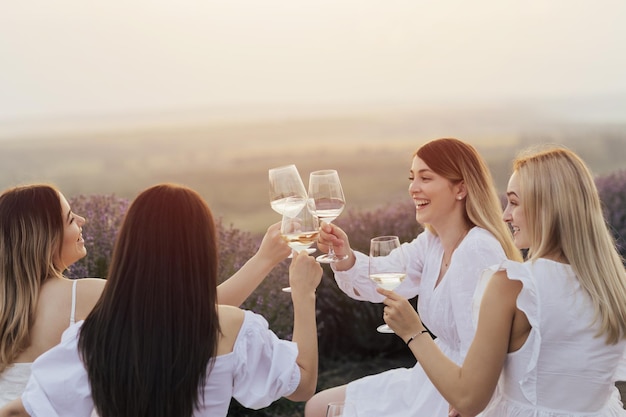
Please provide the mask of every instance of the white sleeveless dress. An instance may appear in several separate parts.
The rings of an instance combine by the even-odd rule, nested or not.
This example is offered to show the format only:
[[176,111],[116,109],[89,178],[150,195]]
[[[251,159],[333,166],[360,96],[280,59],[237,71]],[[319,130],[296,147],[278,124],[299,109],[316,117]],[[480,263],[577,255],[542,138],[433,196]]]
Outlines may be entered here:
[[603,337],[595,337],[598,325],[592,325],[594,312],[589,296],[581,287],[575,274],[570,266],[545,259],[540,259],[533,262],[522,263],[507,261],[485,273],[476,295],[476,306],[478,306],[486,282],[496,270],[505,269],[510,279],[521,281],[523,287],[517,300],[517,307],[525,313],[532,327],[526,342],[518,351],[508,354],[494,397],[481,416],[486,417],[626,417],[615,382],[620,375],[618,366],[626,348],[626,340],[622,339],[617,345],[606,345]]
[[[31,372],[32,363],[14,363],[3,371],[0,375],[0,407],[9,402],[17,398],[22,394],[30,376]],[[72,287],[72,300],[70,318],[70,325],[75,324],[76,290],[77,280],[74,280]]]

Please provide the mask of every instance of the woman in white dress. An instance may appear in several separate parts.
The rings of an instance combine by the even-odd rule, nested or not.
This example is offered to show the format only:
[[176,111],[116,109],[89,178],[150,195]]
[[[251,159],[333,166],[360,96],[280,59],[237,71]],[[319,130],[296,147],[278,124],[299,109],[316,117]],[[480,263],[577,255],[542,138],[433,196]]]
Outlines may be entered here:
[[84,319],[98,300],[106,281],[94,278],[71,280],[62,275],[65,269],[86,255],[82,231],[85,219],[72,211],[65,197],[54,187],[42,183],[8,189],[0,195],[0,301],[0,384],[0,406],[18,397],[22,393],[30,375],[32,362],[40,355],[60,342],[62,332],[76,320]]
[[23,415],[53,417],[90,416],[94,409],[100,417],[117,416],[225,416],[233,396],[246,407],[261,408],[284,396],[295,401],[304,401],[314,394],[317,377],[317,344],[315,312],[315,290],[321,279],[322,267],[304,251],[294,255],[290,268],[290,283],[294,308],[293,341],[280,340],[267,327],[267,323],[261,316],[235,307],[218,304],[217,285],[218,246],[213,218],[209,208],[195,191],[178,185],[162,184],[143,191],[132,203],[122,224],[115,247],[104,292],[88,317],[65,331],[61,343],[39,357],[33,364],[31,377],[22,397],[1,410],[0,415]]
[[[397,293],[409,299],[419,294],[417,307],[429,328],[437,337],[435,343],[455,361],[461,363],[471,343],[475,331],[471,316],[473,295],[481,272],[489,266],[509,258],[521,260],[521,254],[514,245],[510,233],[501,219],[502,207],[486,164],[472,146],[456,139],[445,138],[431,141],[420,147],[414,155],[409,175],[409,192],[416,205],[416,220],[426,227],[411,243],[403,243],[404,253],[408,255],[409,262],[407,278],[396,289]],[[324,417],[327,403],[344,400],[354,403],[358,417],[448,416],[449,405],[432,384],[417,362],[412,369],[400,368],[369,376],[318,393],[306,403],[305,412],[306,417]],[[385,298],[377,293],[375,283],[368,278],[368,255],[351,250],[347,234],[335,225],[324,223],[318,246],[323,251],[330,242],[338,255],[348,255],[348,259],[332,264],[336,281],[340,289],[354,299],[381,302]]]
[[424,328],[417,315],[401,297],[393,292],[381,291],[386,296],[384,312],[385,320],[407,344],[430,378],[456,411],[453,415],[472,416],[484,410],[481,416],[550,417],[582,416],[589,417],[626,417],[615,384],[619,364],[626,345],[626,272],[604,219],[601,204],[592,175],[579,157],[567,149],[556,147],[520,156],[515,162],[507,191],[508,204],[503,219],[511,225],[516,246],[529,249],[527,262],[506,261],[485,273],[485,289],[477,291],[477,303],[482,295],[475,339],[462,366],[455,364],[428,338],[421,335]]
[[[82,235],[82,228],[87,220],[72,211],[64,195],[56,188],[47,184],[31,184],[5,190],[0,196],[0,300],[0,367],[0,406],[20,396],[30,376],[32,363],[41,354],[60,342],[62,333],[73,323],[84,319],[91,310],[100,296],[106,281],[98,278],[68,279],[62,274],[66,269],[87,254]],[[231,277],[218,286],[218,298],[222,304],[237,306],[241,304],[276,265],[289,255],[290,249],[280,234],[280,222],[269,226],[257,252]]]

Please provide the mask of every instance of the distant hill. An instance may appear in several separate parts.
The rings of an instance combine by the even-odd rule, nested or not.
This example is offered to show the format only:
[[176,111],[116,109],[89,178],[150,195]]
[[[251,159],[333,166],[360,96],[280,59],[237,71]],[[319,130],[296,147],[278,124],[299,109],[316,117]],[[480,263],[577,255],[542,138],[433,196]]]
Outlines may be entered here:
[[280,218],[269,207],[267,192],[267,169],[295,162],[307,185],[309,171],[326,168],[338,169],[345,191],[348,210],[370,209],[391,202],[408,198],[408,171],[413,151],[421,144],[436,137],[458,137],[475,145],[488,162],[500,191],[504,191],[510,170],[510,161],[519,150],[534,143],[550,142],[563,144],[580,153],[596,173],[600,174],[626,168],[626,124],[563,121],[542,116],[522,107],[510,106],[501,108],[465,109],[429,109],[360,113],[342,115],[241,121],[227,120],[202,123],[170,123],[111,125],[99,128],[80,126],[51,129],[51,133],[5,135],[0,142],[0,188],[31,182],[50,182],[58,185],[66,195],[87,194],[111,194],[131,198],[144,188],[158,182],[170,181],[184,183],[198,190],[208,201],[216,215],[242,229],[259,232]]

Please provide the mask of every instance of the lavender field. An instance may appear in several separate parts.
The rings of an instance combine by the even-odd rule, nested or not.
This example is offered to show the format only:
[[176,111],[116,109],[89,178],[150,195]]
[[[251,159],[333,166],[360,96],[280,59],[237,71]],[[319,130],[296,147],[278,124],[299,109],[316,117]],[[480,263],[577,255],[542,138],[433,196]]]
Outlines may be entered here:
[[[89,255],[70,269],[68,275],[105,277],[115,235],[128,204],[139,191],[158,182],[177,182],[194,188],[206,199],[216,216],[220,240],[220,278],[225,280],[256,251],[263,232],[281,218],[269,207],[267,170],[272,167],[295,163],[307,184],[309,171],[334,167],[339,172],[347,201],[346,211],[335,221],[349,233],[354,248],[367,251],[369,239],[375,235],[394,234],[406,242],[420,232],[414,218],[414,208],[408,196],[408,171],[413,153],[420,144],[437,137],[452,136],[471,142],[486,159],[499,191],[504,193],[512,159],[518,151],[535,144],[556,143],[567,146],[580,154],[597,176],[597,184],[606,208],[606,218],[624,256],[626,247],[626,125],[593,125],[533,118],[516,110],[511,112],[490,110],[460,115],[452,111],[397,114],[356,115],[316,119],[279,120],[229,124],[141,127],[130,129],[108,128],[97,130],[61,130],[26,137],[0,136],[0,189],[41,181],[57,185],[71,202],[74,211],[88,219],[83,231]],[[414,361],[399,338],[371,331],[380,323],[381,306],[352,300],[339,291],[328,267],[324,265],[325,273],[318,291],[320,358],[319,389],[337,385],[359,377],[399,366],[411,366]],[[278,336],[289,338],[292,324],[290,297],[280,290],[287,282],[288,261],[273,271],[243,306],[264,315]],[[302,416],[303,405],[280,400],[267,409],[255,412],[243,409],[234,401],[229,415],[265,417]]]

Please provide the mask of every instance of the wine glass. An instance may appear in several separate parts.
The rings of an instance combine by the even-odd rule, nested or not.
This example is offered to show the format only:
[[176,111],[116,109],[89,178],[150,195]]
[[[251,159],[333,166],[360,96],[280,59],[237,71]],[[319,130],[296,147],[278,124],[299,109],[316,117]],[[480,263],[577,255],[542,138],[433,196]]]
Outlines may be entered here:
[[[300,205],[304,204],[307,198],[307,192],[295,164],[283,166],[269,169],[269,190],[270,204],[273,210],[282,215],[288,210],[292,209],[298,211]],[[292,207],[287,206],[287,197],[299,197],[301,201],[291,200]]]
[[[281,223],[281,233],[289,246],[294,250],[298,252],[309,249],[312,244],[316,241],[319,234],[319,221],[317,217],[313,215],[310,209],[313,205],[311,198],[302,204],[300,197],[288,197],[286,201],[285,207],[289,207],[283,215]],[[290,286],[282,289],[285,292],[291,292]]]
[[[331,222],[341,214],[345,206],[345,199],[340,180],[336,170],[320,170],[311,172],[309,182],[309,198],[313,200],[314,204],[312,211],[321,221]],[[341,256],[336,255],[332,246],[330,244],[328,254],[321,255],[316,258],[317,262],[326,263],[336,262],[347,258],[347,255]]]
[[[369,264],[369,277],[373,281],[380,287],[389,290],[393,290],[405,279],[407,266],[406,258],[399,240],[398,236],[380,236],[371,239],[370,243]],[[377,331],[381,333],[394,333],[392,329],[386,324],[377,327]]]
[[330,402],[327,407],[326,417],[356,417],[356,410],[353,404],[349,402],[337,401],[339,402]]

